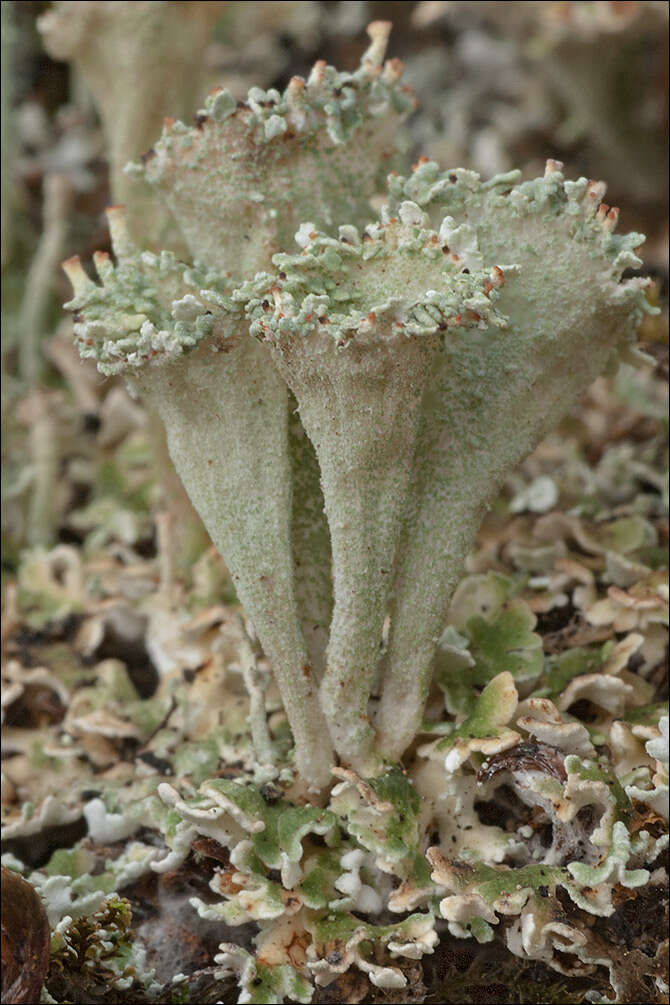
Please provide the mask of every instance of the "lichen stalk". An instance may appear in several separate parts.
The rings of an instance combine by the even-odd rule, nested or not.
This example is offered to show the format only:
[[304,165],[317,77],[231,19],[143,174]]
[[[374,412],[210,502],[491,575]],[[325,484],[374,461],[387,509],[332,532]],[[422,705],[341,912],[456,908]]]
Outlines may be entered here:
[[72,201],[73,194],[70,182],[66,175],[54,172],[46,175],[43,182],[43,230],[26,278],[25,291],[19,314],[19,328],[21,335],[19,346],[19,368],[22,377],[30,387],[35,386],[42,368],[41,345],[45,331],[53,274],[63,254],[67,231],[67,217]]
[[320,471],[314,448],[301,423],[295,399],[289,394],[289,444],[293,489],[291,534],[295,572],[295,592],[310,663],[318,681],[321,679],[325,666],[328,637],[333,605],[332,562],[331,544],[320,481]]
[[320,700],[340,759],[369,775],[381,765],[372,748],[374,733],[368,718],[368,705],[376,674],[397,547],[406,509],[425,384],[445,331],[479,325],[492,305],[481,290],[489,280],[479,275],[465,275],[452,285],[455,269],[420,209],[407,201],[397,219],[371,226],[362,237],[352,226],[341,227],[339,241],[317,232],[311,224],[303,224],[296,235],[302,254],[275,256],[276,276],[260,276],[233,295],[247,301],[252,333],[270,344],[279,369],[296,396],[303,425],[313,443],[319,463],[333,556],[334,607]]
[[383,346],[358,346],[339,351],[334,344],[328,347],[328,362],[318,358],[314,367],[304,358],[286,363],[286,374],[300,403],[302,421],[317,450],[331,538],[335,600],[327,652],[327,663],[320,690],[321,703],[339,757],[367,774],[372,770],[371,747],[373,732],[368,719],[368,705],[379,657],[383,626],[398,537],[404,513],[424,380],[431,347],[424,342],[408,341],[397,355]]
[[83,316],[74,326],[81,353],[95,356],[104,372],[124,372],[160,416],[165,426],[170,454],[181,479],[213,541],[226,561],[240,598],[250,616],[273,668],[295,739],[297,769],[312,784],[321,788],[329,779],[331,753],[305,646],[301,633],[294,592],[291,544],[291,486],[285,385],[265,362],[266,350],[246,334],[244,323],[225,313],[226,289],[201,289],[211,277],[199,270],[189,270],[170,256],[139,255],[130,240],[121,208],[108,212],[117,268],[103,255],[96,256],[96,266],[104,286],[94,285],[76,260],[65,264],[76,293],[71,306]]
[[[506,332],[450,343],[435,369],[425,401],[414,479],[415,508],[407,526],[395,586],[394,607],[377,725],[379,746],[387,758],[398,759],[417,731],[430,682],[435,647],[444,624],[448,604],[483,513],[509,472],[554,428],[579,396],[630,340],[646,306],[642,280],[619,283],[623,269],[640,263],[633,250],[642,241],[641,235],[613,236],[617,212],[600,206],[605,186],[588,181],[564,182],[558,163],[549,161],[545,178],[519,185],[508,175],[483,185],[472,172],[440,173],[435,165],[422,165],[409,180],[391,180],[392,204],[411,194],[436,220],[450,210],[468,222],[459,229],[452,219],[450,242],[471,260],[515,263],[513,280],[500,289],[499,309],[511,320]],[[567,303],[564,290],[572,290]]]
[[170,456],[217,549],[224,557],[240,600],[249,615],[273,668],[296,745],[296,763],[301,774],[320,788],[329,781],[330,753],[317,700],[317,687],[301,632],[293,586],[293,569],[290,538],[291,514],[291,487],[287,424],[276,421],[285,412],[285,389],[277,385],[272,370],[262,364],[263,348],[256,346],[257,358],[233,349],[216,359],[207,343],[190,356],[187,368],[181,363],[148,368],[136,379],[143,396],[156,408],[166,428]]

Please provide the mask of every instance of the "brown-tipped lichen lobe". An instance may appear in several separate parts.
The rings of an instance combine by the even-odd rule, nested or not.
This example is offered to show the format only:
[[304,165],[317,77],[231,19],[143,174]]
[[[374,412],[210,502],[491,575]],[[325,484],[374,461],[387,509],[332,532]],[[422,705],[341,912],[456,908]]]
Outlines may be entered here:
[[[410,90],[399,83],[402,67],[394,60],[382,65],[381,35],[353,74],[343,74],[319,61],[306,81],[294,76],[283,93],[252,88],[245,102],[236,103],[225,89],[212,92],[191,130],[179,122],[169,122],[141,171],[164,195],[181,226],[193,254],[220,267],[232,267],[242,277],[269,265],[272,254],[287,246],[302,220],[314,218],[322,225],[334,225],[341,219],[363,221],[369,216],[369,198],[378,192],[394,151],[397,127],[415,105]],[[231,259],[226,243],[239,249]],[[217,230],[227,233],[230,240],[223,240]]]

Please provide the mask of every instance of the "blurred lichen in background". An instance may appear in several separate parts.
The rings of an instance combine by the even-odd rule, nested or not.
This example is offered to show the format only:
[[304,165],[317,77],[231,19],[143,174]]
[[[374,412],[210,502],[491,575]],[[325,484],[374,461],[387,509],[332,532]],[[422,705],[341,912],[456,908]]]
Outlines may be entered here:
[[[10,905],[12,936],[3,945],[3,1001],[667,1001],[667,3],[2,3],[3,890]],[[291,738],[264,630],[241,612],[231,575],[207,537],[171,468],[153,412],[150,378],[136,378],[145,398],[132,400],[116,373],[120,347],[112,345],[108,377],[74,351],[72,321],[61,314],[68,290],[58,263],[107,248],[105,206],[122,201],[128,206],[109,215],[119,266],[114,272],[104,254],[95,259],[105,284],[136,275],[134,240],[152,253],[141,257],[146,285],[132,288],[121,326],[135,337],[133,315],[161,309],[148,282],[181,283],[185,248],[205,239],[201,265],[219,268],[216,234],[235,224],[214,202],[197,224],[182,215],[182,237],[162,197],[171,184],[175,141],[206,144],[216,121],[227,121],[225,87],[262,124],[270,146],[282,129],[274,103],[296,73],[308,77],[316,59],[356,73],[369,20],[396,21],[390,55],[403,58],[421,105],[397,104],[392,139],[406,161],[426,153],[448,169],[443,176],[421,161],[385,193],[360,142],[357,184],[337,164],[328,198],[341,186],[340,217],[350,203],[352,219],[322,219],[318,184],[305,187],[286,207],[257,163],[228,194],[256,184],[259,196],[251,208],[261,236],[271,220],[278,244],[244,246],[222,265],[233,277],[190,271],[161,351],[178,345],[189,324],[214,324],[194,303],[203,298],[214,315],[246,305],[256,333],[277,352],[289,337],[283,313],[307,325],[312,307],[348,335],[351,307],[310,287],[356,267],[356,227],[344,227],[340,237],[353,247],[343,267],[320,227],[369,221],[387,200],[395,216],[364,237],[383,263],[391,238],[415,255],[416,227],[428,243],[433,225],[471,275],[460,277],[472,311],[482,250],[513,237],[513,223],[489,232],[443,222],[438,182],[492,204],[506,190],[547,206],[564,191],[556,165],[525,190],[515,177],[485,193],[467,169],[489,177],[517,166],[525,178],[560,154],[567,177],[598,176],[609,180],[611,200],[622,204],[622,230],[647,233],[644,270],[631,258],[626,279],[651,273],[657,284],[645,296],[663,309],[643,321],[636,337],[647,358],[598,380],[560,428],[508,476],[467,560],[442,630],[422,722],[400,768],[340,764],[330,794],[309,795],[293,770]],[[290,430],[293,536],[304,549],[298,588],[303,631],[316,672],[323,673],[322,610],[330,610],[330,577],[323,574],[317,462],[295,415]],[[397,758],[408,741],[394,723],[405,707],[390,690],[378,713],[388,755]],[[231,296],[243,269],[272,269],[271,253],[289,246],[297,225],[303,255],[282,255],[281,272]],[[357,122],[335,94],[326,107],[329,135],[349,140]],[[305,372],[288,356],[283,363],[310,432]],[[332,737],[349,749],[348,704],[330,704]],[[400,71],[391,59],[387,82],[372,93],[383,115]],[[337,504],[337,455],[324,482],[328,515]],[[394,625],[384,635],[384,679],[393,683]],[[277,488],[276,472],[260,468],[255,492],[269,498]],[[305,113],[298,87],[289,86],[288,120]],[[82,303],[83,317],[74,319],[81,348],[90,322],[91,300]],[[607,238],[613,219],[600,212],[607,255],[628,252]],[[203,204],[207,187],[195,176],[187,207]],[[490,475],[509,446],[498,431]],[[197,116],[192,131],[164,118]],[[376,541],[383,529],[372,520],[362,537]],[[154,145],[143,169],[123,170]],[[411,319],[425,328],[439,304]],[[351,641],[343,622],[340,653]]]

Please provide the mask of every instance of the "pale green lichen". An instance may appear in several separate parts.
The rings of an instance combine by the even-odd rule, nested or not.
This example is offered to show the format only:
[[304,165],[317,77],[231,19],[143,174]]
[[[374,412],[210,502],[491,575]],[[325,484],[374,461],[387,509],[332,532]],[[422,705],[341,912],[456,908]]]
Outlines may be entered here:
[[310,1003],[313,995],[312,985],[291,964],[267,965],[258,962],[253,954],[233,944],[223,943],[215,959],[225,973],[231,970],[237,971],[241,992],[238,1002],[250,1005],[272,1005],[272,1003],[284,1001],[288,997],[291,1002]]
[[235,292],[233,300],[246,301],[251,333],[271,345],[278,368],[296,396],[302,422],[317,451],[333,553],[334,607],[327,653],[327,668],[321,684],[322,703],[337,750],[367,770],[372,766],[370,749],[373,733],[367,721],[367,707],[378,662],[379,645],[391,584],[391,573],[406,509],[422,397],[434,359],[445,343],[487,326],[506,325],[491,303],[504,278],[500,270],[463,274],[443,251],[439,234],[428,227],[424,214],[412,203],[404,203],[398,221],[369,226],[361,236],[352,225],[342,229],[338,240],[317,232],[307,223],[296,235],[303,254],[274,256],[278,276],[258,277]]
[[415,105],[413,95],[400,81],[403,66],[396,59],[382,63],[391,24],[375,21],[369,28],[371,44],[355,73],[341,73],[320,60],[306,80],[294,76],[283,93],[252,88],[245,102],[235,103],[227,91],[215,91],[209,96],[194,128],[170,120],[140,171],[170,206],[195,258],[231,272],[237,278],[251,278],[259,269],[270,266],[272,254],[290,246],[295,231],[306,218],[321,226],[368,222],[370,197],[378,191],[394,149],[398,126]]
[[142,154],[154,138],[157,123],[168,114],[188,116],[194,111],[206,78],[206,62],[204,54],[215,24],[226,4],[218,2],[173,3],[159,2],[76,2],[57,0],[39,19],[38,26],[48,50],[56,59],[70,59],[82,75],[100,111],[108,141],[113,200],[126,203],[132,214],[131,225],[148,245],[181,247],[181,239],[168,212],[147,185],[138,184],[124,173],[126,163]]
[[[417,867],[421,870],[421,863],[416,862],[416,850],[420,844],[420,799],[409,777],[398,768],[367,781],[344,769],[336,769],[343,781],[332,790],[331,805],[336,813],[347,820],[347,830],[371,855],[375,865],[384,872],[400,875],[404,879],[412,877]],[[424,871],[422,878],[427,879]]]
[[519,734],[507,727],[517,708],[518,696],[512,675],[506,671],[493,678],[486,686],[473,704],[472,709],[460,725],[451,731],[448,736],[436,742],[430,749],[431,754],[446,754],[445,767],[448,772],[456,770],[474,753],[493,754],[512,746],[519,741]]
[[[641,241],[640,235],[614,236],[617,212],[599,206],[605,188],[594,183],[565,181],[556,163],[550,161],[544,178],[519,184],[514,173],[484,183],[471,171],[442,172],[431,162],[419,165],[410,179],[389,178],[389,213],[396,212],[407,198],[416,202],[436,226],[448,213],[467,226],[467,254],[472,255],[473,231],[484,262],[518,266],[518,273],[501,289],[496,308],[509,320],[504,332],[485,344],[475,338],[450,347],[434,369],[423,403],[422,434],[416,453],[412,506],[407,519],[396,580],[382,700],[377,720],[382,749],[396,757],[414,732],[426,696],[435,642],[441,631],[444,613],[474,531],[465,529],[476,524],[503,476],[546,434],[577,395],[575,364],[580,359],[579,375],[586,386],[632,338],[646,305],[641,281],[618,282],[624,269],[640,263],[633,250]],[[566,305],[564,290],[574,283],[576,300]],[[404,731],[396,712],[401,706],[407,726]],[[416,669],[409,680],[404,668],[410,664]]]
[[[616,825],[610,852],[598,867],[590,867],[580,863],[571,863],[565,868],[542,865],[529,865],[514,869],[449,860],[436,848],[428,849],[427,856],[433,868],[432,879],[449,893],[440,903],[440,912],[450,923],[454,934],[462,934],[459,929],[475,920],[488,926],[499,922],[499,915],[518,915],[536,896],[547,897],[547,892],[561,885],[579,907],[593,915],[610,915],[614,913],[612,897],[616,885],[632,888],[648,883],[649,873],[646,869],[628,869],[629,860],[652,861],[667,847],[667,835],[657,841],[643,831],[631,842],[625,824],[620,822]],[[488,938],[488,927],[481,930]],[[471,932],[476,937],[476,928]]]
[[533,681],[543,671],[542,638],[532,630],[536,624],[536,618],[525,602],[514,595],[512,581],[494,573],[464,577],[454,594],[448,616],[449,623],[440,640],[436,656],[435,679],[445,693],[447,709],[452,715],[470,710],[476,699],[475,687],[484,687],[500,673],[508,672],[519,682]]
[[[282,798],[280,790],[218,779],[202,785],[197,799],[181,800],[175,790],[165,784],[160,787],[161,797],[177,811],[191,833],[185,842],[174,832],[185,856],[194,834],[205,834],[230,850],[230,864],[214,875],[210,887],[222,899],[210,905],[195,897],[190,902],[203,918],[235,926],[254,920],[260,925],[256,960],[226,944],[219,962],[239,972],[243,1002],[246,994],[275,995],[258,1001],[281,1001],[278,980],[299,981],[283,993],[293,995],[312,985],[299,982],[300,970],[290,948],[295,943],[308,946],[303,970],[320,985],[327,984],[354,964],[380,987],[404,987],[405,977],[397,967],[378,965],[371,950],[387,946],[392,956],[417,959],[434,948],[437,940],[431,914],[415,914],[389,927],[362,923],[354,913],[380,914],[390,884],[383,874],[408,876],[407,861],[417,854],[419,799],[408,778],[398,772],[367,781],[347,778],[325,809],[309,806],[296,806]],[[362,801],[346,799],[350,785],[366,794]],[[424,861],[421,875],[430,895],[429,871]],[[321,836],[327,847],[312,842],[311,835]],[[267,988],[256,980],[259,974],[271,982]],[[339,833],[344,826],[351,833],[344,841]],[[173,869],[179,860],[170,855],[169,864]]]
[[[215,269],[224,269],[230,245],[246,247],[235,263],[236,280],[265,267],[236,288],[166,261],[162,270],[199,290],[174,299],[156,297],[153,259],[132,279],[132,248],[117,216],[112,216],[113,238],[121,263],[117,270],[99,262],[108,290],[91,289],[74,266],[89,315],[78,336],[107,367],[118,352],[130,366],[208,343],[216,326],[236,335],[221,363],[192,352],[191,384],[177,363],[138,384],[161,412],[178,469],[229,563],[245,548],[254,523],[238,514],[234,537],[224,528],[210,482],[195,462],[198,419],[191,416],[193,393],[217,379],[216,406],[229,425],[245,416],[245,440],[257,442],[243,459],[281,457],[284,468],[299,441],[286,442],[287,382],[296,397],[303,427],[316,447],[332,549],[334,604],[324,667],[323,631],[309,661],[301,628],[310,621],[303,607],[314,576],[294,509],[294,556],[287,521],[291,472],[266,493],[262,513],[282,513],[283,528],[277,527],[275,564],[295,563],[281,584],[286,628],[281,642],[269,611],[258,634],[273,658],[294,733],[301,719],[307,745],[306,699],[313,717],[324,714],[337,753],[364,772],[380,770],[380,755],[396,759],[418,729],[443,613],[484,506],[505,474],[559,418],[581,387],[615,356],[644,310],[643,281],[618,282],[623,268],[637,264],[638,235],[614,237],[616,213],[599,206],[604,189],[587,181],[565,182],[556,162],[549,162],[544,178],[520,184],[514,172],[483,184],[472,171],[441,173],[434,163],[418,163],[412,178],[389,177],[389,206],[362,234],[355,228],[363,207],[350,209],[336,239],[317,229],[343,212],[332,177],[319,166],[329,149],[345,152],[362,129],[380,159],[390,118],[407,108],[395,66],[380,67],[388,26],[372,27],[373,43],[356,74],[346,80],[319,66],[304,88],[294,83],[284,95],[252,91],[242,110],[218,92],[195,129],[171,124],[146,169],[180,220],[193,254]],[[471,625],[483,684],[500,669],[486,657],[505,633],[519,637],[523,612],[512,604],[498,623]],[[312,137],[327,137],[314,162],[324,187],[299,195],[293,184]],[[255,621],[263,605],[256,585],[268,577],[245,560],[233,576]],[[264,374],[267,418],[279,435],[259,437],[251,432],[252,378]],[[260,191],[231,203],[232,185],[253,149]],[[291,170],[283,176],[274,147],[286,137],[277,125],[283,112],[291,115],[298,146],[280,150]],[[271,252],[289,240],[297,204],[317,222],[298,226],[299,255]],[[320,540],[326,537],[312,500],[302,508]],[[249,340],[240,313],[243,304],[251,334],[270,346],[273,362]],[[316,626],[330,614],[329,590],[319,589]],[[391,622],[388,651],[379,667],[379,647],[390,602]],[[312,683],[296,688],[301,666],[320,683],[319,714]],[[367,708],[381,670],[382,693],[374,723]],[[538,662],[529,649],[519,673],[538,674]],[[575,383],[574,360],[588,345],[588,363]],[[375,185],[373,174],[356,188],[366,202]],[[311,776],[324,782],[328,754]],[[115,314],[122,335],[103,326]],[[574,283],[574,299],[565,303],[564,284]],[[344,132],[333,129],[334,116],[348,123]],[[295,111],[298,90],[308,101]],[[206,195],[216,193],[216,213]]]
[[[232,925],[256,923],[255,955],[225,943],[216,963],[238,974],[242,1002],[305,1001],[355,966],[380,988],[405,988],[404,962],[434,951],[438,910],[454,935],[487,942],[500,930],[513,953],[560,968],[569,956],[576,970],[594,958],[587,930],[572,915],[612,916],[616,889],[645,886],[665,842],[640,827],[639,805],[658,813],[668,789],[652,686],[628,667],[632,654],[653,664],[662,636],[642,655],[644,630],[661,627],[668,595],[650,555],[658,541],[651,523],[633,513],[588,533],[576,517],[545,516],[544,539],[511,544],[508,557],[519,574],[477,573],[457,584],[483,513],[505,478],[571,407],[579,393],[629,345],[646,306],[643,279],[621,280],[625,268],[638,268],[639,235],[615,236],[616,212],[602,205],[603,185],[566,179],[552,160],[543,178],[521,183],[515,171],[483,183],[475,173],[420,161],[411,177],[389,176],[386,206],[375,221],[370,206],[397,127],[412,105],[394,62],[381,66],[388,26],[377,24],[359,70],[345,75],[318,63],[306,83],[295,78],[284,93],[254,89],[239,107],[224,90],[212,93],[193,129],[171,121],[140,172],[175,213],[196,266],[132,247],[117,210],[110,219],[117,266],[98,258],[99,287],[72,263],[79,347],[107,373],[131,372],[135,389],[156,406],[165,422],[172,458],[230,571],[264,653],[238,641],[235,665],[248,684],[255,753],[239,738],[245,713],[232,703],[215,729],[206,713],[200,732],[159,723],[167,697],[188,705],[181,685],[163,686],[142,719],[133,693],[118,678],[102,702],[118,728],[166,760],[175,776],[168,785],[154,773],[137,799],[166,846],[143,865],[162,874],[216,841],[218,866],[209,877],[210,897],[190,900],[202,918]],[[626,634],[618,643],[586,644],[544,658],[535,612],[571,601],[589,624]],[[104,795],[84,807],[90,833],[118,833],[138,821],[131,797]],[[606,599],[564,541],[570,535],[613,576]],[[505,788],[516,800],[505,821],[483,824],[479,814]],[[546,511],[559,487],[540,498],[515,490],[510,510]],[[267,708],[266,656],[289,723]],[[149,613],[151,643],[162,666],[166,627]],[[295,743],[295,778],[285,760],[289,726]],[[217,776],[222,761],[235,761],[239,780]],[[387,910],[409,915],[395,925],[375,924]],[[96,715],[94,698],[83,689],[79,712]],[[572,712],[583,699],[594,709],[587,724]],[[191,642],[186,663],[195,670],[202,650]],[[571,898],[571,917],[560,907],[559,889]],[[50,582],[48,596],[70,604]],[[419,732],[432,742],[409,748]],[[298,776],[322,793],[313,799]],[[77,735],[71,709],[65,725]]]
[[[319,713],[309,659],[296,615],[287,614],[295,605],[292,552],[290,548],[291,496],[286,389],[273,369],[263,365],[262,350],[235,325],[236,311],[226,295],[226,277],[218,284],[209,274],[181,266],[171,255],[138,254],[128,234],[123,214],[116,209],[109,216],[118,265],[115,269],[104,255],[96,261],[104,283],[98,287],[86,276],[78,260],[65,264],[75,286],[75,298],[69,306],[85,314],[77,333],[86,354],[97,355],[104,371],[132,370],[136,384],[164,420],[172,459],[214,540],[226,558],[238,590],[272,659],[276,676],[286,669],[283,691],[294,735],[305,737],[305,750],[297,752],[302,772],[320,786],[327,782],[330,754],[319,733]],[[197,416],[208,415],[206,435]],[[181,372],[181,356],[187,351],[187,371]]]
[[96,270],[103,285],[96,285],[86,274],[77,256],[63,265],[73,285],[75,296],[68,304],[68,308],[85,319],[74,323],[75,341],[82,357],[95,359],[101,372],[108,375],[131,371],[148,363],[163,362],[174,359],[197,346],[200,341],[216,333],[222,339],[231,329],[231,323],[225,328],[220,304],[226,302],[225,294],[231,290],[217,276],[179,262],[170,251],[159,254],[137,251],[127,235],[125,212],[119,208],[113,208],[107,212],[118,262],[115,266],[105,253],[95,255]]

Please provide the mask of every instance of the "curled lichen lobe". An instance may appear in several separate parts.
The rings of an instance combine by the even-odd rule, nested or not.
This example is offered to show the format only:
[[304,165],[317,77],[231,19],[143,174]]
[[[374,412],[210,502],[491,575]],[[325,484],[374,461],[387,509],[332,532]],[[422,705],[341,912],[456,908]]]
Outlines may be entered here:
[[[228,123],[232,130],[240,127],[259,145],[282,139],[304,141],[308,136],[325,135],[335,145],[346,143],[366,122],[390,115],[402,119],[417,106],[411,87],[401,83],[403,63],[396,59],[383,61],[390,25],[384,22],[376,22],[369,26],[369,33],[373,41],[355,72],[343,72],[321,60],[317,61],[306,80],[295,75],[283,91],[253,87],[248,92],[246,100],[236,101],[227,89],[217,87],[210,92],[195,119],[196,129],[202,131],[212,125]],[[190,134],[184,124],[167,119],[161,144],[171,144],[171,139]]]
[[96,252],[94,263],[101,284],[91,281],[77,257],[63,264],[73,286],[75,296],[66,306],[74,312],[74,337],[81,356],[95,359],[101,372],[110,375],[139,368],[148,362],[161,362],[178,357],[214,334],[225,338],[229,327],[224,321],[235,309],[228,296],[231,287],[227,277],[213,274],[202,268],[184,265],[170,252],[141,252],[130,243],[121,208],[115,207],[108,212],[116,263],[106,253]]
[[467,256],[445,251],[444,234],[431,228],[427,216],[413,203],[405,201],[396,215],[371,224],[362,232],[352,225],[340,226],[337,239],[326,235],[310,223],[301,224],[295,238],[302,251],[297,254],[278,254],[272,259],[277,273],[260,275],[234,292],[233,299],[245,305],[252,336],[281,346],[290,337],[323,336],[341,348],[378,341],[391,343],[403,338],[438,335],[442,338],[473,327],[505,326],[505,319],[494,307],[498,289],[506,282],[502,268],[475,267]]

